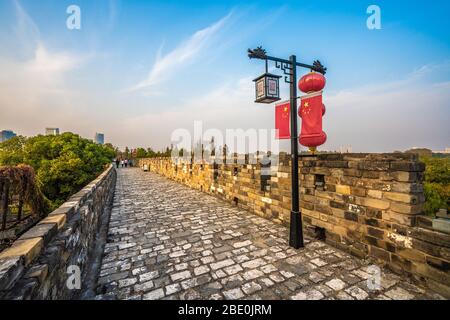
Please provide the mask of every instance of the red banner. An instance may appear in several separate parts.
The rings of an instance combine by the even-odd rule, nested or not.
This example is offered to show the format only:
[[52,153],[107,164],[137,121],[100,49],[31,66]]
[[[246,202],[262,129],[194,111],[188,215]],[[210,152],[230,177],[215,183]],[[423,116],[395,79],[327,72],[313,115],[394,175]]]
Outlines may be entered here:
[[276,105],[275,108],[275,129],[277,129],[276,134],[276,139],[290,139],[290,102],[288,101],[289,102],[284,102]]
[[301,99],[301,105],[299,111],[299,115],[302,119],[301,127],[301,131],[299,139],[301,145],[309,147],[316,147],[325,143],[327,137],[325,133],[322,129],[322,117],[325,112],[325,107],[322,102],[322,91],[300,97]]

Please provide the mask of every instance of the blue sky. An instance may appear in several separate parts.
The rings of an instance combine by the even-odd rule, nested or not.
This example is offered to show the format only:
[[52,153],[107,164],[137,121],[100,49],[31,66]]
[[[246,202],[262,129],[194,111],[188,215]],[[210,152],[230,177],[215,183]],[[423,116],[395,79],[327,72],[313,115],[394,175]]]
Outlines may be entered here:
[[[300,61],[309,63],[318,58],[328,69],[324,101],[328,109],[323,126],[329,138],[323,149],[334,149],[351,144],[353,151],[390,151],[425,145],[437,151],[449,146],[450,86],[450,21],[447,16],[450,6],[449,1],[327,1],[323,0],[293,1],[167,1],[110,0],[84,1],[28,0],[0,0],[0,66],[3,71],[0,77],[0,129],[12,129],[20,134],[31,135],[42,132],[46,126],[58,126],[63,131],[73,131],[90,138],[98,131],[105,133],[106,140],[120,146],[152,146],[158,149],[170,143],[171,132],[178,128],[192,129],[194,120],[202,120],[206,128],[273,128],[274,106],[253,104],[253,79],[263,71],[263,62],[247,59],[246,49],[261,45],[272,55],[286,57],[294,53]],[[66,29],[67,8],[72,3],[81,8],[81,30]],[[366,8],[373,3],[381,8],[381,30],[368,30]],[[283,85],[283,96],[287,97],[287,88]]]

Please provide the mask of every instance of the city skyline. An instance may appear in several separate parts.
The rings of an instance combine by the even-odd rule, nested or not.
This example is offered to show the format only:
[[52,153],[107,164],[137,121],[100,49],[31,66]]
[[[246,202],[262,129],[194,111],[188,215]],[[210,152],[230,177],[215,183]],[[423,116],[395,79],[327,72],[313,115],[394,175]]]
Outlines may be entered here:
[[[362,1],[343,4],[333,4],[323,1],[253,3],[244,5],[238,2],[193,5],[180,3],[175,8],[160,2],[128,2],[111,0],[96,4],[86,1],[78,1],[82,14],[81,30],[68,30],[66,25],[68,1],[55,2],[47,1],[5,1],[1,3],[0,65],[4,71],[0,78],[0,128],[11,128],[20,134],[28,136],[40,133],[47,123],[57,124],[66,130],[90,137],[100,126],[110,142],[122,148],[149,147],[159,150],[171,144],[170,134],[177,128],[192,129],[194,120],[202,120],[206,128],[254,128],[273,129],[274,105],[262,106],[254,104],[254,88],[251,80],[263,73],[263,64],[250,62],[246,55],[246,48],[262,45],[272,54],[287,57],[294,52],[305,64],[319,58],[328,69],[324,98],[327,109],[324,126],[329,138],[321,150],[337,150],[342,146],[351,145],[354,152],[373,152],[403,150],[416,146],[443,151],[448,145],[450,130],[448,125],[450,96],[450,45],[445,32],[450,26],[445,16],[449,4],[443,1],[430,3],[377,1],[381,11],[382,30],[369,30],[366,26],[368,4]],[[281,91],[284,98],[288,97],[286,85],[282,84]],[[436,17],[432,20],[423,19],[431,12]]]

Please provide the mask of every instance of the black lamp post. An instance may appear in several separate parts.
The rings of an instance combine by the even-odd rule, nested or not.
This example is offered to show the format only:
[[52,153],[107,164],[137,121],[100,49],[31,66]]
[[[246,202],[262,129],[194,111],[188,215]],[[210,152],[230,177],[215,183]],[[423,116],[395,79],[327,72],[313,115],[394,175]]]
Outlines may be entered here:
[[[298,166],[298,138],[297,115],[297,83],[296,66],[301,67],[316,71],[322,74],[326,74],[326,68],[318,60],[314,61],[313,65],[309,65],[297,62],[295,55],[290,56],[289,60],[272,57],[266,55],[266,51],[258,46],[255,50],[248,49],[248,55],[250,59],[253,58],[265,60],[266,64],[266,73],[254,80],[258,80],[267,75],[267,65],[268,61],[274,61],[276,68],[281,69],[285,76],[285,82],[290,84],[290,115],[291,149],[291,178],[292,198],[290,222],[290,234],[289,245],[297,249],[304,246],[302,220],[299,204],[299,189]],[[256,102],[265,103],[270,103],[277,100],[276,97],[269,97],[265,99],[261,97],[258,98],[258,81],[256,90],[257,94]],[[269,76],[274,76],[269,74]]]

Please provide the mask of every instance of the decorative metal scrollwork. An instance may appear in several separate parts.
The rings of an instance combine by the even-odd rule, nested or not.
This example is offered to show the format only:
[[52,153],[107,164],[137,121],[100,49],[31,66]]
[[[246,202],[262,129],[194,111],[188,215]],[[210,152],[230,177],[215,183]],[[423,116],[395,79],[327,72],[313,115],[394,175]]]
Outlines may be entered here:
[[284,81],[289,84],[292,82],[289,80],[289,76],[293,75],[292,74],[292,67],[290,64],[282,62],[275,61],[275,67],[282,70],[285,76]]
[[314,70],[320,73],[325,74],[327,69],[327,68],[323,66],[319,60],[315,60],[313,63]]
[[267,59],[266,52],[267,51],[260,46],[255,49],[248,49],[248,56],[251,60],[251,58],[263,59],[263,60]]

